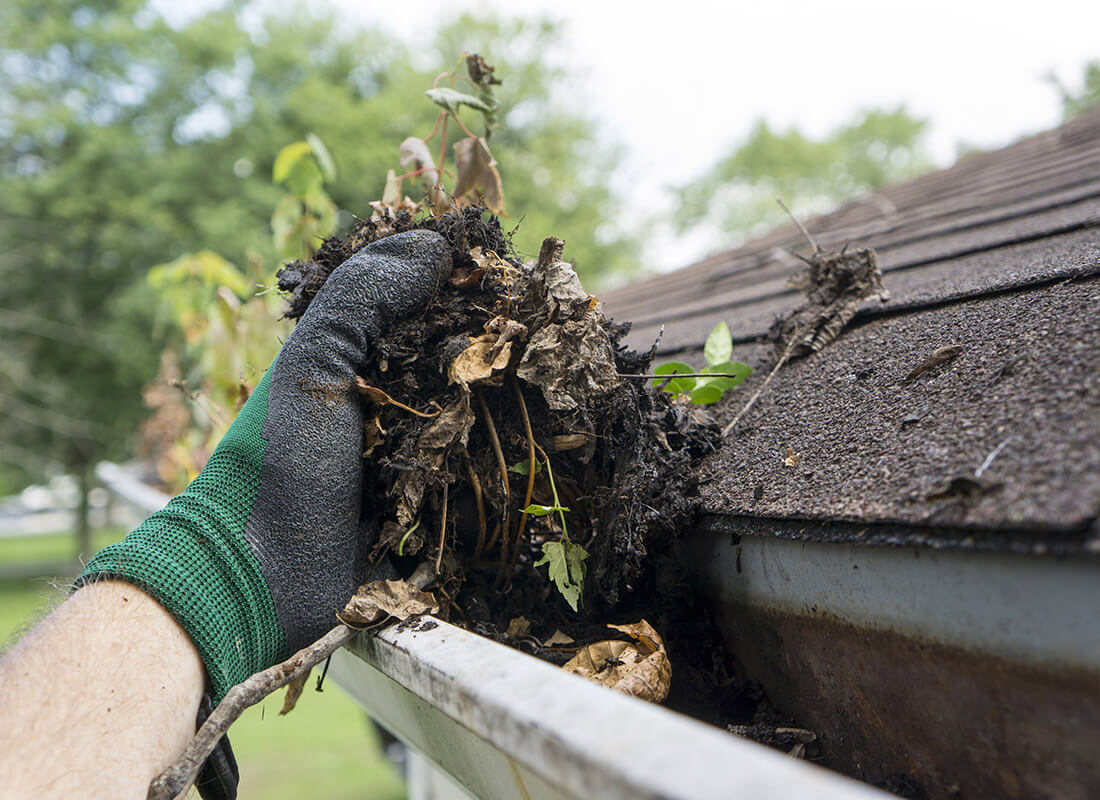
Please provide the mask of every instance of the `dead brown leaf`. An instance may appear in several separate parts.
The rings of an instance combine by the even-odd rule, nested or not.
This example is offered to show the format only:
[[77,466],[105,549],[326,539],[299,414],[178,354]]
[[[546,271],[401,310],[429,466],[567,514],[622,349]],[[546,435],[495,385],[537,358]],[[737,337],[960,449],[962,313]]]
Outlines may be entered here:
[[519,638],[529,636],[531,626],[530,622],[526,617],[518,616],[510,620],[506,632],[507,635],[513,638]]
[[563,632],[559,629],[554,632],[549,639],[544,642],[544,646],[567,645],[572,644],[576,641],[571,637]]
[[360,586],[343,611],[337,614],[338,619],[346,625],[357,627],[372,626],[391,617],[402,621],[422,615],[436,612],[438,608],[434,597],[429,593],[421,591],[411,584],[401,580],[376,580]]
[[570,319],[561,324],[547,324],[532,335],[516,371],[517,376],[530,384],[539,386],[550,408],[555,411],[568,411],[585,405],[590,399],[607,393],[616,387],[620,381],[614,359],[614,352],[597,312],[589,312],[580,319]]
[[283,706],[278,715],[286,715],[295,708],[298,701],[303,692],[310,675],[308,670],[305,674],[287,684],[285,693]]
[[620,692],[658,703],[662,702],[669,692],[671,681],[671,666],[661,637],[645,619],[633,624],[607,626],[630,636],[635,641],[607,640],[585,646],[562,668]]
[[944,364],[949,363],[959,356],[963,348],[958,345],[949,345],[937,349],[913,368],[901,382],[902,385],[907,385],[926,373]]
[[512,354],[512,341],[505,341],[500,345],[501,334],[486,333],[471,339],[470,345],[457,356],[449,367],[449,376],[451,381],[467,388],[479,384],[500,385],[501,373],[507,368]]
[[551,449],[558,452],[572,450],[584,446],[588,441],[589,435],[583,434],[572,434],[554,435],[552,438]]
[[797,466],[801,459],[801,455],[795,453],[791,447],[787,447],[784,462],[785,465],[791,467]]
[[370,456],[375,448],[384,441],[386,431],[382,426],[379,418],[376,414],[364,422],[364,449],[362,456],[365,458]]
[[456,142],[453,147],[457,171],[454,195],[457,200],[469,194],[493,213],[504,214],[503,190],[500,176],[486,142],[481,138],[467,137]]
[[456,288],[467,289],[477,286],[485,276],[485,269],[478,267],[472,269],[465,267],[456,267],[447,283]]
[[424,479],[426,474],[438,469],[443,463],[449,451],[465,448],[475,417],[470,406],[470,396],[468,392],[446,408],[421,432],[417,442],[417,450],[421,455],[420,469],[402,471],[390,489],[390,495],[396,497],[396,512],[398,525],[405,531],[418,516],[428,482]]

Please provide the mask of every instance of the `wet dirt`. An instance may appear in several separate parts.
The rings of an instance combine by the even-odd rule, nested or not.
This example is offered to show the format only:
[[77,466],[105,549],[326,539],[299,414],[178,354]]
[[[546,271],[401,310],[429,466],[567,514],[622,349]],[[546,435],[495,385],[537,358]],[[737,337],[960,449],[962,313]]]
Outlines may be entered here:
[[[673,671],[668,706],[713,724],[750,726],[741,732],[765,740],[791,722],[774,715],[759,685],[735,677],[709,609],[695,589],[695,582],[669,554],[674,539],[694,524],[699,507],[696,465],[719,444],[719,428],[703,410],[679,403],[646,380],[619,378],[649,372],[654,353],[631,352],[620,344],[630,327],[604,318],[598,299],[586,294],[563,255],[563,242],[548,237],[536,262],[520,263],[497,219],[474,207],[419,220],[402,211],[359,222],[349,236],[327,240],[311,261],[289,264],[279,273],[279,286],[289,297],[288,317],[299,318],[332,271],[361,247],[384,236],[418,228],[438,231],[451,246],[455,273],[423,314],[384,333],[359,378],[366,411],[364,496],[374,499],[382,530],[373,558],[390,560],[405,576],[424,560],[439,566],[435,591],[442,618],[559,665],[571,659],[579,645],[609,638],[607,624],[648,620],[664,637]],[[577,612],[571,609],[539,562],[545,543],[562,540],[562,513],[522,514],[531,505],[562,506],[570,540],[586,550],[585,575]],[[574,640],[569,644],[546,644],[557,632]]]

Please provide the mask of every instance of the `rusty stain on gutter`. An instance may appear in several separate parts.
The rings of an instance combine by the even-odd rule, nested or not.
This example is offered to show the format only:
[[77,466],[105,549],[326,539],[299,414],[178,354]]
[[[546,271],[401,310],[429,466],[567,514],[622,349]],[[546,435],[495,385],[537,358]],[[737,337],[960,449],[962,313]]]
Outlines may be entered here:
[[688,562],[701,566],[706,589],[717,601],[727,643],[740,674],[761,681],[778,708],[818,734],[827,765],[875,784],[902,776],[919,784],[930,798],[1047,797],[1074,800],[1100,796],[1100,575],[1097,561],[973,552],[939,552],[909,548],[790,541],[757,535],[734,536],[697,533],[687,539]]

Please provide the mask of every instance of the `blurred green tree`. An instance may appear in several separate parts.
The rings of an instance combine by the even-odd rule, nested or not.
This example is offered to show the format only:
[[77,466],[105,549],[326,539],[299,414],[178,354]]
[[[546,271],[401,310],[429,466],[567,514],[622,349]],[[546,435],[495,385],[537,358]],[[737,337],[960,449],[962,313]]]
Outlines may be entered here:
[[1068,120],[1084,112],[1100,106],[1100,60],[1094,60],[1085,65],[1081,89],[1076,92],[1066,85],[1053,72],[1046,78],[1054,85],[1061,96],[1063,105],[1063,119]]
[[921,138],[927,123],[912,116],[903,106],[893,110],[869,110],[820,139],[809,138],[793,127],[783,132],[774,131],[764,120],[757,121],[746,139],[712,170],[678,188],[680,203],[676,223],[681,232],[707,223],[738,239],[760,234],[783,222],[786,217],[775,201],[781,196],[797,215],[805,217],[827,212],[846,199],[925,172],[931,165],[921,148]]
[[199,250],[213,251],[234,264],[259,261],[273,274],[279,263],[267,226],[283,190],[271,183],[273,160],[283,145],[314,131],[327,144],[340,170],[327,189],[345,226],[379,196],[403,138],[429,130],[438,110],[423,94],[435,73],[422,65],[448,67],[461,49],[481,51],[506,81],[500,94],[505,111],[492,141],[506,188],[510,223],[522,222],[515,240],[522,253],[534,254],[543,235],[561,236],[586,279],[635,266],[636,247],[601,228],[602,211],[615,203],[606,178],[616,165],[615,151],[599,142],[593,120],[560,110],[553,91],[564,70],[546,67],[558,36],[552,23],[464,16],[442,25],[424,40],[406,44],[325,16],[267,13],[237,1],[171,26],[143,0],[10,0],[0,11],[0,65],[6,78],[0,99],[0,325],[5,344],[0,350],[0,458],[9,488],[51,462],[83,476],[95,460],[127,453],[141,412],[141,387],[154,376],[165,338],[179,335],[167,313],[153,326],[159,304],[142,276],[148,268]]

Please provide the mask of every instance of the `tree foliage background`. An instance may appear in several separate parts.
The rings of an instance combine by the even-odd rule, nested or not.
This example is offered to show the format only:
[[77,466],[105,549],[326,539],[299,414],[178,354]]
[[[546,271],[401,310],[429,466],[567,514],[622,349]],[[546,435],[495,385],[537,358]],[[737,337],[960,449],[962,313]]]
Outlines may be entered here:
[[[612,186],[618,155],[590,116],[567,109],[562,93],[572,74],[557,54],[559,31],[548,21],[464,15],[428,24],[419,40],[403,42],[303,6],[278,13],[244,0],[231,0],[180,25],[169,24],[144,0],[7,0],[0,13],[0,317],[0,496],[52,466],[83,475],[95,460],[128,456],[143,409],[142,389],[158,372],[164,346],[185,336],[168,296],[145,278],[154,265],[175,264],[178,269],[233,269],[249,281],[232,289],[240,299],[269,281],[279,263],[269,230],[272,210],[285,191],[271,181],[273,159],[282,147],[313,132],[326,144],[338,167],[335,179],[325,185],[344,227],[381,195],[387,169],[398,167],[398,146],[407,136],[426,136],[438,110],[422,92],[464,50],[481,52],[505,80],[499,92],[503,112],[491,144],[500,164],[510,219],[522,255],[533,255],[545,234],[561,236],[588,287],[638,268],[645,239],[608,225],[619,203]],[[930,167],[921,145],[925,123],[900,107],[868,111],[823,137],[811,138],[796,128],[776,130],[761,119],[716,167],[678,187],[677,227],[723,229],[730,245],[783,221],[773,198],[782,195],[801,217],[825,211],[844,199],[917,174]],[[1060,86],[1067,117],[1099,102],[1100,64],[1092,64],[1080,92]]]
[[829,211],[847,199],[926,172],[932,166],[922,147],[922,136],[928,124],[901,107],[891,110],[872,109],[861,113],[856,119],[817,139],[805,135],[796,127],[776,132],[765,120],[758,120],[747,135],[715,168],[678,188],[680,202],[676,223],[681,232],[704,224],[723,231],[732,244],[765,232],[784,221],[784,212],[777,206],[776,197],[782,197],[796,215],[805,218]]
[[483,52],[506,80],[499,94],[505,111],[492,141],[504,179],[511,225],[520,224],[515,240],[522,253],[534,254],[543,235],[560,235],[585,279],[633,269],[637,247],[601,228],[601,210],[612,204],[606,177],[617,161],[614,151],[600,143],[592,119],[562,109],[554,94],[564,70],[547,65],[559,34],[550,22],[462,16],[444,22],[422,41],[408,44],[301,9],[279,14],[262,13],[245,3],[230,3],[174,28],[142,1],[11,0],[0,12],[0,65],[6,80],[0,96],[0,325],[5,340],[0,362],[0,494],[35,476],[49,463],[80,474],[99,458],[126,456],[142,411],[142,388],[156,373],[164,342],[178,335],[144,277],[150,267],[202,249],[220,254],[234,264],[259,263],[269,276],[279,267],[269,233],[269,216],[284,191],[271,183],[272,162],[281,147],[313,131],[327,144],[338,166],[337,178],[326,187],[346,225],[381,195],[387,169],[397,166],[398,146],[406,136],[427,134],[438,110],[423,95],[435,73],[450,66],[462,49]]

